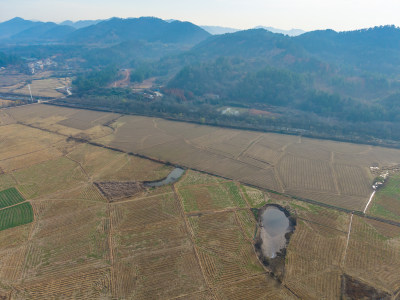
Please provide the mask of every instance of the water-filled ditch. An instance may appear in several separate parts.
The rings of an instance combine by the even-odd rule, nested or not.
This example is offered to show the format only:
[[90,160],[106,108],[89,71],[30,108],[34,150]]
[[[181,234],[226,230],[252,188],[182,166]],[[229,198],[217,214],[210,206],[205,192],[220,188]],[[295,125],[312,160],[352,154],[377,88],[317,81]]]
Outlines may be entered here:
[[184,174],[185,170],[181,168],[177,167],[169,173],[167,177],[161,180],[155,181],[144,182],[144,186],[149,187],[159,187],[173,183],[174,183],[179,180],[182,175]]

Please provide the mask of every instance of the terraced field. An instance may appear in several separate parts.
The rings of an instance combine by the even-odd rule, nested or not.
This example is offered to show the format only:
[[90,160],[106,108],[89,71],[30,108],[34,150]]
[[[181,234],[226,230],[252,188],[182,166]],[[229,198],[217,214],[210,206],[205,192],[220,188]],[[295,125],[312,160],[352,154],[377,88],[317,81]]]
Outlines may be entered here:
[[[58,299],[63,298],[94,299],[339,299],[343,293],[341,281],[345,274],[395,298],[399,296],[400,284],[399,227],[298,200],[257,187],[307,198],[345,208],[363,209],[371,191],[369,185],[374,176],[368,171],[371,163],[386,166],[399,160],[398,150],[306,139],[290,136],[238,131],[146,118],[76,110],[45,105],[34,105],[7,110],[0,114],[0,230],[0,299]],[[260,263],[254,251],[256,220],[251,208],[259,208],[268,203],[275,203],[287,208],[297,219],[296,229],[287,248],[285,271],[281,284],[270,275],[270,270]],[[96,186],[96,182],[140,182],[163,179],[174,167],[129,154],[122,151],[137,153],[190,167],[176,184],[155,188],[146,188],[140,193],[109,203]],[[375,203],[388,208],[397,200],[397,181],[395,177]],[[223,176],[218,177],[196,171],[196,169]],[[373,213],[383,218],[388,215]]]

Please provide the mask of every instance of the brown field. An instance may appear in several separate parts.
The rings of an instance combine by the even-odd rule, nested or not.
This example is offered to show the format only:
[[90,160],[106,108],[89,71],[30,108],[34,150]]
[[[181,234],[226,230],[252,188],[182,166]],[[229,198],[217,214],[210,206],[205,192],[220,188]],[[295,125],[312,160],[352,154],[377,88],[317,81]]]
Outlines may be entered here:
[[[49,78],[47,79],[39,79],[33,80],[30,85],[33,98],[34,97],[47,97],[58,98],[66,95],[56,90],[63,87],[67,85],[71,86],[71,80],[68,78]],[[27,85],[25,85],[20,88],[15,89],[11,92],[19,94],[30,95],[30,93]]]
[[54,97],[56,98],[65,96],[64,94],[56,90],[58,89],[67,86],[65,85],[71,86],[71,78],[60,78],[50,77],[53,75],[52,72],[42,72],[32,76],[23,74],[13,74],[5,73],[0,76],[0,92],[5,93],[10,93],[26,95],[30,95],[30,93],[27,84],[30,82],[32,94],[34,98],[41,97]]
[[6,107],[11,106],[14,102],[14,101],[2,99],[0,99],[0,107]]
[[347,274],[362,279],[362,281],[367,283],[391,294],[394,291],[399,291],[400,285],[400,274],[399,270],[400,264],[400,228],[378,222],[367,221],[359,217],[354,216],[351,236],[345,262],[345,270]]
[[[373,165],[386,166],[400,163],[400,150],[304,138],[268,133],[258,133],[181,123],[146,117],[120,116],[115,114],[72,109],[41,105],[35,106],[12,109],[8,112],[15,120],[63,134],[85,137],[128,152],[132,152],[226,177],[259,187],[287,193],[350,209],[363,210],[372,191],[371,185],[373,176],[368,169]],[[111,128],[102,125],[114,121]]]
[[[341,299],[341,275],[346,274],[362,283],[395,297],[400,289],[400,227],[309,204],[247,186],[246,183],[352,209],[363,209],[369,196],[369,159],[383,166],[396,162],[398,150],[306,139],[290,136],[229,130],[141,117],[132,117],[62,108],[45,105],[33,105],[3,111],[0,115],[0,190],[15,186],[33,206],[34,223],[0,231],[0,295],[13,299],[256,299]],[[281,284],[271,277],[258,260],[253,247],[256,221],[250,208],[263,206],[266,202],[280,204],[297,216],[297,226],[288,246],[283,280]],[[69,136],[84,137],[122,149],[177,163],[226,177],[236,181],[188,170],[178,182],[172,185],[122,196],[118,201],[109,203],[96,186],[94,182],[140,182],[164,178],[173,167],[102,147],[71,140]],[[351,159],[352,150],[364,159]],[[78,119],[75,128],[67,127]],[[114,120],[112,128],[105,126]]]
[[109,202],[113,202],[120,199],[132,197],[145,191],[145,189],[141,183],[137,182],[96,182],[95,185],[100,191],[109,201]]
[[[227,129],[168,121],[160,119],[134,116],[121,116],[116,114],[65,108],[43,105],[38,105],[13,109],[8,112],[15,120],[58,133],[86,138],[128,152],[136,153],[225,177],[262,188],[282,192],[349,209],[363,210],[372,191],[371,183],[374,177],[369,170],[371,165],[387,166],[399,163],[400,157],[400,150],[305,138],[269,133],[260,133]],[[110,123],[109,127],[103,126]]]

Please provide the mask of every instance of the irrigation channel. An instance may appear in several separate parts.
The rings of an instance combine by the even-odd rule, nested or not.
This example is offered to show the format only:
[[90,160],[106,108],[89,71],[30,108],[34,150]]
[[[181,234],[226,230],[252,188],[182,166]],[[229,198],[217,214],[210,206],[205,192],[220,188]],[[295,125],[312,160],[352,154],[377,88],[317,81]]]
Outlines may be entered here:
[[174,183],[179,180],[182,175],[184,174],[185,170],[181,168],[177,167],[169,173],[167,177],[161,180],[155,181],[143,182],[144,186],[149,187],[159,187],[173,183]]

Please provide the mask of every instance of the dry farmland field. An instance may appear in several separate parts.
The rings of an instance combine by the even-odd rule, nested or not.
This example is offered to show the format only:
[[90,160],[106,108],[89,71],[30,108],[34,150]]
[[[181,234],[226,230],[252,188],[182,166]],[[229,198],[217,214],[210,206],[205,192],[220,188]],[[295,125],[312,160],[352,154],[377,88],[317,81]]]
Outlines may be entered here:
[[400,150],[379,147],[305,138],[294,136],[227,129],[170,121],[154,118],[135,116],[122,116],[117,114],[74,109],[45,105],[34,105],[9,110],[8,115],[16,122],[65,135],[83,137],[92,142],[121,150],[125,152],[138,154],[161,161],[168,162],[217,175],[261,188],[316,201],[351,210],[363,211],[372,192],[372,182],[375,176],[370,171],[371,166],[387,167],[400,163]]
[[0,76],[0,93],[12,94],[21,95],[25,95],[29,96],[30,92],[28,86],[28,82],[30,85],[31,91],[34,98],[46,97],[55,98],[59,98],[65,95],[61,92],[67,86],[71,86],[71,78],[63,78],[51,77],[52,73],[50,72],[43,72],[32,76],[20,74],[8,74]]
[[[370,187],[375,176],[370,171],[369,166],[391,166],[400,162],[400,151],[376,147],[306,139],[294,136],[249,132],[174,122],[158,119],[73,109],[40,104],[1,110],[0,118],[0,299],[282,299],[353,299],[344,287],[356,282],[392,299],[400,296],[400,227],[383,222],[365,218],[339,209],[363,210],[372,191]],[[282,205],[297,218],[297,225],[288,245],[283,278],[279,283],[259,261],[254,249],[254,239],[257,223],[252,210],[271,203]],[[367,212],[373,216],[395,221],[398,214],[398,177],[394,176],[378,194]],[[188,167],[177,183],[157,188],[146,188],[140,183],[165,178],[174,167],[162,161]],[[112,189],[125,187],[133,190],[118,194]],[[315,200],[314,204],[294,199],[290,196]],[[107,193],[97,187],[106,184]]]

